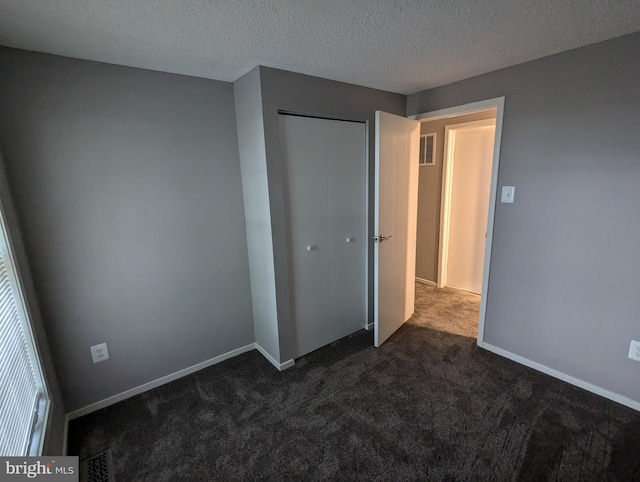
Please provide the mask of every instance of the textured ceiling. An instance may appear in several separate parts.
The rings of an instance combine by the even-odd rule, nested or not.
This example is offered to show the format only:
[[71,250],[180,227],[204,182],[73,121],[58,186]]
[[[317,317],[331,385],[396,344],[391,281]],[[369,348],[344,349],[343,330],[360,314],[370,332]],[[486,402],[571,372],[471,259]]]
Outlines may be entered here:
[[410,93],[640,30],[640,0],[435,0],[412,1],[394,0],[12,0],[0,0],[0,45],[118,64],[229,81],[233,81],[258,64],[402,93]]

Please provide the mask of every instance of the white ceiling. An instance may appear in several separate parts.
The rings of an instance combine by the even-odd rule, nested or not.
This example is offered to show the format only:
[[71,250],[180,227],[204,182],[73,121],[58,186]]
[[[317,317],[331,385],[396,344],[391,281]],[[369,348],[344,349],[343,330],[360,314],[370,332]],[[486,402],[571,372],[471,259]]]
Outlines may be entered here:
[[0,45],[110,63],[229,81],[234,81],[258,64],[401,93],[410,93],[640,30],[640,2],[635,0],[251,0],[0,0]]

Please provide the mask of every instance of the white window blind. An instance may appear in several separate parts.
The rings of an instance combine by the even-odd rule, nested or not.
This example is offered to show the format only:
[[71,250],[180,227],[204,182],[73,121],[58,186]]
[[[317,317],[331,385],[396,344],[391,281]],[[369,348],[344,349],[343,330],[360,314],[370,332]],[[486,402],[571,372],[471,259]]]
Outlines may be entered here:
[[42,427],[47,405],[41,371],[33,347],[33,340],[27,319],[14,266],[2,219],[0,219],[1,228],[0,235],[0,456],[15,456],[40,455],[41,446],[41,429],[35,430],[37,424]]

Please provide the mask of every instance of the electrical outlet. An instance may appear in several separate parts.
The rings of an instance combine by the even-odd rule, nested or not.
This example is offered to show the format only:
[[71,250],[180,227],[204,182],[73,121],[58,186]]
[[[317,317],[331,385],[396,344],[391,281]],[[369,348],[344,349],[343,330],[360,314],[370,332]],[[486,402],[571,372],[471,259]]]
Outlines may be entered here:
[[106,342],[101,344],[95,345],[90,347],[92,358],[94,364],[108,360],[109,356]]
[[633,360],[636,361],[640,362],[640,341],[631,340],[630,347],[628,357]]

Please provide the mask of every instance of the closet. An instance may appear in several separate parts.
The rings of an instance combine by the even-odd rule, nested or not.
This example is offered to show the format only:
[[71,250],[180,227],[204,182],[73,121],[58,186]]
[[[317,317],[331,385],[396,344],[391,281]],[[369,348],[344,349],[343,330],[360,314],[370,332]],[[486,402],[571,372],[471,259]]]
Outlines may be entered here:
[[367,245],[366,226],[367,199],[366,184],[366,123],[292,115],[279,114],[280,150],[283,157],[283,169],[286,207],[289,283],[291,295],[292,335],[294,359],[364,328],[366,321],[366,249]]

